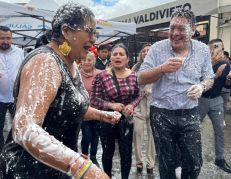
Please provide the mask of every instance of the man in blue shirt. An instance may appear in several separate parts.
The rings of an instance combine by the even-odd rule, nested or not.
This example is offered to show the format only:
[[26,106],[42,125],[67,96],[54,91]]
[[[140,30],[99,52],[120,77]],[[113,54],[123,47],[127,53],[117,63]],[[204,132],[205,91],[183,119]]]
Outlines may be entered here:
[[10,29],[9,28],[4,26],[0,26],[0,150],[1,150],[4,144],[3,130],[4,126],[5,118],[7,109],[9,109],[10,113],[12,113],[13,101],[13,88],[15,79],[22,61],[23,61],[24,56],[23,55],[23,51],[15,46],[11,45],[12,41],[12,33]]
[[[230,95],[230,89],[228,89],[224,87],[222,89],[221,96],[223,100],[224,115],[224,126],[226,126],[225,120],[226,116],[227,103],[228,103]],[[227,61],[229,63],[229,67],[231,65],[230,62],[229,57],[229,53],[226,51],[222,52],[224,53],[223,59]]]
[[200,117],[196,110],[198,103],[198,98],[213,85],[214,74],[212,69],[210,53],[208,46],[200,42],[191,39],[196,29],[195,24],[196,20],[193,12],[186,9],[178,9],[172,14],[169,32],[169,39],[158,42],[152,45],[142,65],[138,74],[138,81],[139,85],[152,84],[150,106],[150,113],[151,125],[159,159],[159,170],[161,179],[175,179],[176,155],[176,144],[180,149],[182,157],[182,171],[181,178],[185,178],[196,179],[199,175],[202,164],[202,152],[200,128]]
[[[215,156],[216,154],[215,164],[218,166],[223,170],[229,173],[231,173],[231,169],[230,167],[226,162],[224,158],[225,154],[224,153],[225,146],[224,141],[224,127],[223,123],[224,119],[224,115],[223,100],[221,96],[222,87],[224,87],[230,89],[231,87],[231,76],[230,67],[229,63],[225,60],[224,61],[222,55],[218,55],[219,51],[215,54],[214,53],[214,48],[213,44],[218,42],[222,43],[221,39],[214,39],[209,42],[209,47],[210,47],[213,70],[216,75],[214,82],[214,84],[212,88],[206,92],[202,94],[202,96],[199,100],[199,104],[197,110],[200,115],[202,121],[207,114],[211,120],[213,125],[214,132],[215,138]],[[221,73],[220,74],[220,69],[222,69]]]

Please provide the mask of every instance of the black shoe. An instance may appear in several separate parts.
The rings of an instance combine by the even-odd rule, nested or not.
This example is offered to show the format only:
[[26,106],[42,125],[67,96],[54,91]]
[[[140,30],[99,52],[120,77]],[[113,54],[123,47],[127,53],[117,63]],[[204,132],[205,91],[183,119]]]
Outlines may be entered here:
[[90,159],[92,162],[93,163],[99,168],[100,168],[100,166],[96,158],[97,157],[90,157]]
[[215,165],[216,165],[222,169],[224,171],[228,173],[231,173],[231,167],[226,163],[225,159],[218,159],[220,160],[215,160]]

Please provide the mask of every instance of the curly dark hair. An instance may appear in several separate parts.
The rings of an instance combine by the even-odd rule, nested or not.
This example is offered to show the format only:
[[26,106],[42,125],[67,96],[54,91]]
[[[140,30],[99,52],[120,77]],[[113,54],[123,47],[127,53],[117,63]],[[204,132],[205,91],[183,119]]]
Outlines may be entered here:
[[61,35],[62,37],[62,31],[61,29],[64,24],[65,24],[70,28],[74,30],[77,28],[81,28],[84,24],[85,23],[87,18],[89,18],[89,22],[91,22],[92,18],[90,17],[94,17],[94,15],[90,9],[85,6],[72,2],[68,2],[68,3],[61,6],[56,12],[53,18],[52,23],[52,39],[58,39]]
[[194,27],[196,22],[196,17],[195,15],[191,10],[183,8],[179,8],[177,9],[172,13],[171,20],[175,17],[179,16],[181,17],[185,17],[187,18],[189,23],[191,27]]
[[10,31],[12,35],[12,32],[10,28],[6,26],[0,26],[0,31],[2,31],[6,32]]

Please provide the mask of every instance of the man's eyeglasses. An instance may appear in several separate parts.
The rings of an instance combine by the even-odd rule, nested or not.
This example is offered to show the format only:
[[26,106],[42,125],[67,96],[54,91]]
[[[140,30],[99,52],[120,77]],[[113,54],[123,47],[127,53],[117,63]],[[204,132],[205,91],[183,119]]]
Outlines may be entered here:
[[91,37],[93,37],[93,34],[97,40],[99,36],[99,32],[98,32],[91,27],[85,27],[87,26],[83,27],[85,26],[81,27],[81,29],[85,30],[89,35]]

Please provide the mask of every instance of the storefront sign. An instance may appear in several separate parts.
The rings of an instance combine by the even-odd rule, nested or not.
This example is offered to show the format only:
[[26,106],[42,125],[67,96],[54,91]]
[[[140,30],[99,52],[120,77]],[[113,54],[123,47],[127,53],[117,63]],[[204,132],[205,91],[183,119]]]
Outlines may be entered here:
[[[167,9],[159,10],[155,12],[151,12],[148,14],[141,15],[134,17],[133,18],[134,22],[137,24],[143,23],[156,20],[171,17],[171,16],[175,9],[182,8],[186,8],[191,10],[191,5],[190,3],[186,3],[186,4],[168,8]],[[132,22],[131,18],[128,19],[122,20],[121,21],[121,22],[125,22],[129,23]]]
[[186,8],[192,10],[195,14],[196,16],[200,15],[204,15],[212,9],[218,8],[217,7],[217,0],[178,0],[169,3],[154,7],[130,14],[119,17],[110,20],[115,21],[124,22],[126,23],[135,22],[137,28],[153,25],[162,23],[169,22],[172,14],[177,8]]

